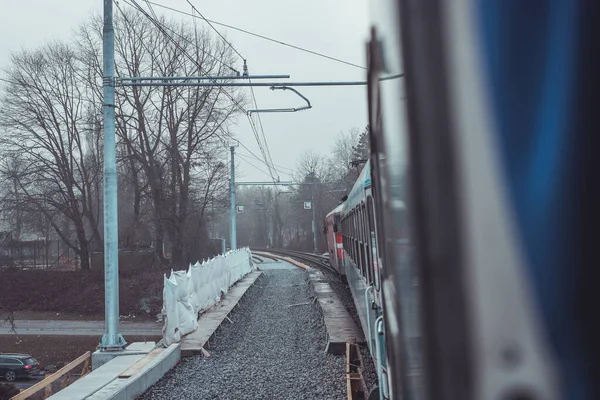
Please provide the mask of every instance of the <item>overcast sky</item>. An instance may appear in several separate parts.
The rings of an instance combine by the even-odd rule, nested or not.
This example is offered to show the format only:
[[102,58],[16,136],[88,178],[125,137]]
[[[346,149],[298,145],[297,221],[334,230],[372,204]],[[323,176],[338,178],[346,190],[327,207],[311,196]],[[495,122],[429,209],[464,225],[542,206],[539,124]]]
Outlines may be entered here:
[[[191,0],[206,18],[225,23],[360,65],[365,65],[365,43],[368,31],[367,0],[305,0],[301,2],[284,0],[219,0],[207,1]],[[268,145],[275,164],[285,168],[294,168],[301,153],[310,149],[326,154],[337,134],[355,127],[362,128],[367,124],[366,103],[366,87],[304,87],[297,89],[310,100],[313,106],[311,110],[295,113],[261,114]],[[32,49],[52,39],[68,39],[75,28],[93,12],[102,13],[103,0],[0,0],[0,67],[6,67],[11,52],[24,48]],[[291,74],[290,81],[365,80],[364,70],[318,57],[233,30],[216,26],[248,61],[250,74]],[[303,101],[290,92],[272,91],[265,87],[254,89],[260,109],[302,106]],[[239,139],[256,154],[261,156],[247,118],[241,116],[233,130]],[[237,164],[243,180],[269,180],[268,174],[259,171],[240,157]],[[154,0],[158,3],[191,13],[191,8],[185,0]],[[192,21],[191,17],[180,15],[154,6],[155,12],[181,20]],[[238,152],[257,166],[266,171],[264,164],[252,159],[242,147]],[[288,170],[281,168],[280,175],[282,180],[289,180]],[[242,63],[240,59],[237,66],[241,69]],[[137,1],[146,7],[145,1]],[[122,7],[130,7],[121,1]]]

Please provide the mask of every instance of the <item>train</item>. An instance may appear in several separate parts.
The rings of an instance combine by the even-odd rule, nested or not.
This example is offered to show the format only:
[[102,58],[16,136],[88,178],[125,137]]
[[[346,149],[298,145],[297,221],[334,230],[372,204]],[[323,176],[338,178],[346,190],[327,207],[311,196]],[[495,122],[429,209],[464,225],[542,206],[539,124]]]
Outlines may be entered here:
[[363,329],[369,350],[379,374],[379,380],[384,386],[376,388],[371,393],[370,398],[378,398],[388,392],[385,385],[388,380],[385,375],[386,367],[386,361],[384,337],[377,332],[382,330],[383,319],[381,290],[379,273],[378,269],[379,261],[376,230],[375,207],[371,183],[371,172],[370,163],[366,163],[349,193],[337,207],[327,214],[324,223],[324,232],[327,238],[327,245],[330,264],[338,273],[339,277],[347,283],[353,298],[361,325]]
[[348,283],[378,372],[379,388],[369,395],[371,399],[458,400],[501,399],[600,399],[600,354],[597,340],[600,330],[593,317],[599,298],[595,243],[597,225],[592,220],[598,202],[590,187],[597,182],[598,158],[593,153],[600,117],[596,110],[600,91],[587,89],[600,83],[597,58],[588,57],[597,49],[600,27],[594,2],[553,1],[536,3],[503,1],[371,0],[371,33],[367,45],[367,99],[371,156],[346,198],[324,218],[330,263]]

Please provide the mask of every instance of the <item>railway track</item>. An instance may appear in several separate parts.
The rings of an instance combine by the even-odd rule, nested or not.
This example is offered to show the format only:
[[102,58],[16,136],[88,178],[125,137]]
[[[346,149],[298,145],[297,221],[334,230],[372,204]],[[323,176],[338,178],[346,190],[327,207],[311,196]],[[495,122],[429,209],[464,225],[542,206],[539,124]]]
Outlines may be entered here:
[[326,256],[311,253],[285,249],[270,249],[254,248],[250,250],[254,250],[273,254],[274,255],[279,255],[286,256],[297,259],[297,260],[306,262],[310,264],[318,267],[323,268],[332,273],[337,274],[337,271],[330,265],[328,257]]

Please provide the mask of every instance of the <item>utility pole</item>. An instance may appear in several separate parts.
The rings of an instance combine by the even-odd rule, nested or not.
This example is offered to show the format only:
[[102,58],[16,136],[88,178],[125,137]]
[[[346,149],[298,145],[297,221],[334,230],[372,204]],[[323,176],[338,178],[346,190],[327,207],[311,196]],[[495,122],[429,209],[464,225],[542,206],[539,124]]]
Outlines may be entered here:
[[236,215],[237,210],[236,209],[235,169],[235,147],[230,145],[231,159],[231,164],[230,171],[231,175],[230,180],[230,246],[231,250],[235,250],[237,248]]
[[104,156],[104,262],[105,284],[105,332],[101,341],[101,351],[122,350],[126,344],[125,340],[119,331],[119,290],[118,267],[118,229],[117,186],[115,135],[115,85],[114,50],[113,0],[104,0],[103,51],[103,84]]
[[314,252],[316,255],[317,251],[317,241],[316,220],[316,215],[315,198],[314,181],[311,187],[311,198],[312,220],[312,226],[313,240]]

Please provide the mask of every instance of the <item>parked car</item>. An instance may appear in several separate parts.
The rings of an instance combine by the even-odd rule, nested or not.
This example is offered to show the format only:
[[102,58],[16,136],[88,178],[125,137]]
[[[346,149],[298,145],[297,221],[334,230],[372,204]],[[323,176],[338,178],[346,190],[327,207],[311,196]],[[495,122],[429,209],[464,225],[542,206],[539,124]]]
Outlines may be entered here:
[[20,378],[28,378],[43,375],[43,370],[42,370],[39,362],[31,356],[26,354],[12,353],[0,353],[0,377],[3,377],[7,381],[12,382]]

